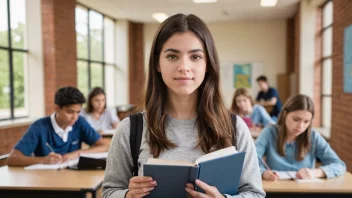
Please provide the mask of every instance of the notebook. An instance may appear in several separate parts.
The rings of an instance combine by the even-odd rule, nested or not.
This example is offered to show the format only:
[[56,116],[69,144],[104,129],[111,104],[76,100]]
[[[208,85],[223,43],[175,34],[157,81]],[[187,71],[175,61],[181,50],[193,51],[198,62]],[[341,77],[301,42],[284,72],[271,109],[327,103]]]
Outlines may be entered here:
[[300,179],[296,178],[297,171],[278,171],[274,170],[275,173],[279,176],[279,180],[295,180],[296,182],[303,183],[308,182],[306,183],[311,182],[324,182],[324,180],[318,178],[310,179]]
[[[245,155],[245,152],[237,152],[234,146],[231,146],[199,157],[194,163],[183,161],[179,161],[156,159],[149,159],[146,164],[143,165],[145,176],[151,176],[159,184],[145,197],[154,198],[164,197],[173,198],[188,197],[188,194],[185,190],[187,182],[195,184],[195,180],[198,179],[212,186],[216,186],[219,191],[223,194],[237,195],[239,182],[241,176],[243,163]],[[205,192],[196,186],[195,186],[196,191]]]

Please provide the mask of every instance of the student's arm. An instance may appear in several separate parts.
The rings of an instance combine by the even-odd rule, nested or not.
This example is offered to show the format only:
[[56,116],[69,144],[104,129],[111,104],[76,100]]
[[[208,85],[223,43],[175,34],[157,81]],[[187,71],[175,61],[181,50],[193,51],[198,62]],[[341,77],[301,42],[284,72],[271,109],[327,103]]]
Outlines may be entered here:
[[61,162],[62,161],[62,157],[60,154],[52,153],[44,157],[34,157],[26,156],[18,150],[14,149],[13,149],[10,154],[10,155],[7,160],[7,164],[10,166],[27,166],[35,164],[56,164]]
[[337,155],[326,141],[318,132],[314,132],[315,134],[315,142],[314,140],[315,146],[315,153],[317,158],[321,160],[322,166],[318,168],[322,170],[325,174],[327,178],[332,178],[344,174],[346,170],[346,165]]
[[265,127],[257,138],[255,142],[255,146],[257,155],[258,155],[260,171],[261,175],[267,170],[265,166],[261,160],[266,154],[267,149],[269,146],[271,137],[270,133],[273,127]]
[[276,105],[278,98],[279,98],[278,93],[274,88],[270,88],[269,91],[268,95],[269,93],[271,96],[270,100],[265,101],[261,101],[260,104],[264,106],[272,106]]
[[38,127],[34,124],[32,124],[24,135],[16,144],[14,148],[11,152],[7,160],[7,164],[10,166],[27,166],[29,165],[41,163],[46,164],[54,164],[60,162],[62,159],[60,154],[51,153],[49,154],[45,157],[35,157],[31,156],[35,149],[37,148],[38,144],[38,138],[41,132],[40,128]]
[[260,124],[262,124],[264,126],[270,125],[274,125],[275,124],[275,120],[274,122],[271,117],[268,112],[267,112],[263,106],[258,105],[258,111],[257,109],[259,116],[260,114]]
[[246,152],[244,161],[243,168],[238,191],[238,195],[233,196],[227,195],[225,197],[240,198],[260,198],[265,197],[265,193],[262,187],[262,180],[258,164],[258,159],[254,143],[248,128],[243,120],[237,117],[237,123],[236,127],[237,131],[237,143],[236,147],[239,152]]
[[130,133],[130,122],[129,118],[122,120],[117,128],[117,130],[111,141],[109,152],[106,165],[104,181],[103,186],[103,193],[102,191],[103,198],[124,198],[126,193],[128,192],[129,180],[133,177],[132,172],[133,166],[132,157],[130,149],[129,137]]

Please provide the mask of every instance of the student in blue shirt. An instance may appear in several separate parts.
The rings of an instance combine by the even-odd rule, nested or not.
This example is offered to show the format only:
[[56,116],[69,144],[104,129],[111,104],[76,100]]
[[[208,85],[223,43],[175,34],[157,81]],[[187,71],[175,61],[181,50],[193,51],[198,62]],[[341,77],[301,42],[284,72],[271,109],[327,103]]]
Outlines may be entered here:
[[[284,106],[279,118],[277,126],[270,126],[264,129],[256,141],[256,146],[258,157],[261,160],[265,155],[267,166],[271,169],[266,169],[266,167],[262,160],[259,162],[263,180],[275,180],[280,178],[271,170],[284,171],[297,171],[296,177],[300,179],[305,179],[320,178],[324,177],[329,178],[335,177],[341,175],[346,171],[346,167],[322,136],[319,133],[312,129],[312,122],[314,115],[314,104],[310,97],[303,95],[297,95],[290,98]],[[317,158],[322,162],[322,166],[315,168],[315,162]]]
[[[39,163],[46,164],[54,164],[74,159],[79,157],[80,153],[97,152],[107,152],[109,145],[102,138],[86,121],[83,117],[79,116],[82,106],[85,101],[83,94],[76,88],[72,87],[65,87],[58,90],[55,95],[55,112],[50,116],[39,119],[32,124],[22,138],[17,143],[11,152],[8,161],[8,166],[26,166]],[[90,149],[81,149],[81,143],[84,142],[92,146]]]
[[270,116],[264,108],[263,106],[259,105],[258,104],[254,105],[252,97],[248,89],[244,88],[238,88],[235,92],[232,103],[231,110],[235,113],[243,118],[249,128],[255,130],[260,129],[268,125],[272,125],[276,123],[275,122]]
[[257,96],[256,99],[257,103],[265,107],[273,107],[272,111],[270,112],[269,113],[273,120],[276,121],[277,121],[277,117],[278,117],[281,110],[282,104],[277,91],[275,88],[269,86],[268,81],[266,76],[259,76],[257,79],[257,81],[260,91]]

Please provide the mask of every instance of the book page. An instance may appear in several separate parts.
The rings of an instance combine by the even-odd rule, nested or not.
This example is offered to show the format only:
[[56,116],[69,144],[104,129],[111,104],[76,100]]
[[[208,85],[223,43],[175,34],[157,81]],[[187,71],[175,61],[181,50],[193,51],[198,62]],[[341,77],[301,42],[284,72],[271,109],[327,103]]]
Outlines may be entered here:
[[295,181],[299,183],[312,183],[310,182],[314,183],[318,183],[325,182],[325,180],[317,178],[313,178],[315,179],[296,179]]
[[103,131],[103,135],[114,135],[116,131],[116,129],[107,129]]
[[274,172],[279,176],[279,180],[288,180],[295,179],[296,177],[296,173],[298,172],[294,171],[279,171],[273,170],[273,172]]
[[237,153],[237,151],[235,147],[233,146],[231,146],[229,147],[212,152],[202,156],[196,159],[195,164],[197,165],[202,162],[208,161],[214,159],[215,159],[226,156]]
[[79,158],[62,163],[56,164],[36,164],[24,167],[24,170],[52,170],[63,169],[69,167],[77,166]]
[[146,163],[146,164],[153,165],[167,165],[184,166],[194,166],[196,165],[192,163],[187,161],[170,160],[162,159],[149,158],[147,162]]

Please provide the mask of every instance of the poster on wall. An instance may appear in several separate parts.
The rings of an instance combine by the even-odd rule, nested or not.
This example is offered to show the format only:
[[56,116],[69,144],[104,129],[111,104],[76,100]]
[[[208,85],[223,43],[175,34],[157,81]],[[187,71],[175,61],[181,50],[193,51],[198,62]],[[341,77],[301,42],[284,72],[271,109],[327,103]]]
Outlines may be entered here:
[[352,25],[351,25],[344,29],[344,72],[344,92],[347,93],[352,93]]
[[234,74],[234,80],[233,82],[234,88],[251,88],[252,86],[252,65],[248,63],[246,64],[234,64],[233,68]]

